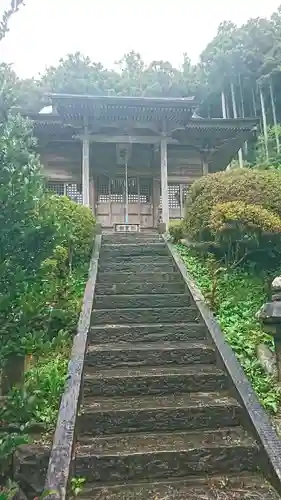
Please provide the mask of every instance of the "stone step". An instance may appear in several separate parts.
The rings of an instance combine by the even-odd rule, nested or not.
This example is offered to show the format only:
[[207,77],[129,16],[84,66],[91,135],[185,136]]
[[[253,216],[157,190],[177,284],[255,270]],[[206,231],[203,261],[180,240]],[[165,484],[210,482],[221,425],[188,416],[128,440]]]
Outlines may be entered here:
[[184,307],[188,306],[193,302],[190,294],[188,292],[184,294],[160,294],[140,295],[142,294],[134,295],[96,295],[93,304],[94,309],[119,309],[142,308],[152,308],[175,307]]
[[100,264],[110,263],[113,259],[115,263],[122,264],[122,263],[129,264],[147,264],[156,263],[163,266],[169,265],[173,262],[170,256],[166,256],[144,255],[122,255],[122,253],[113,256],[109,254],[109,255],[102,252],[99,261]]
[[241,407],[236,400],[221,392],[209,393],[194,393],[172,394],[164,396],[114,397],[107,398],[101,397],[85,398],[78,421],[78,434],[104,435],[137,432],[192,430],[236,426],[241,422],[243,412]]
[[84,374],[84,396],[115,396],[132,395],[167,394],[185,392],[214,392],[222,390],[227,390],[229,386],[228,376],[214,365],[204,365],[198,364],[190,366],[179,366],[175,365],[151,367],[127,368],[123,368],[103,370],[98,370],[87,368]]
[[163,479],[167,477],[182,477],[189,474],[234,473],[257,470],[259,450],[256,444],[241,427],[237,427],[216,430],[193,432],[152,433],[120,435],[92,438],[85,436],[76,447],[75,468],[75,475],[80,476],[92,481],[119,481],[154,479]]
[[[140,263],[130,262],[126,263],[125,261],[117,262],[114,260],[103,262],[99,262],[99,272],[110,272],[114,273],[117,272],[134,273],[132,274],[139,273],[147,273],[151,272],[156,273],[161,273],[161,270],[163,270],[163,265],[157,261],[148,263]],[[170,260],[169,263],[165,264],[165,269],[167,273],[172,273],[177,271],[176,265]]]
[[153,294],[178,294],[185,293],[187,289],[183,280],[178,282],[148,283],[137,282],[139,283],[117,283],[113,284],[109,283],[104,283],[100,282],[96,284],[95,293],[97,295],[119,295],[123,294],[128,295],[135,295],[142,294],[140,295]]
[[180,341],[191,340],[193,339],[198,341],[206,339],[206,329],[205,325],[198,323],[181,323],[179,324],[166,324],[150,325],[146,324],[115,326],[91,326],[89,332],[89,342],[101,343],[116,342],[148,342],[171,341]]
[[156,342],[152,343],[125,343],[99,344],[89,345],[85,358],[85,368],[89,367],[105,369],[109,368],[151,366],[157,366],[173,364],[179,365],[196,364],[211,364],[216,362],[216,355],[215,351],[212,347],[201,342],[163,342],[159,343]]
[[190,306],[191,307],[182,307],[178,308],[174,307],[158,308],[112,309],[95,309],[92,311],[91,324],[95,325],[102,324],[114,324],[116,325],[140,323],[168,323],[195,322],[201,320],[198,309]]
[[279,500],[280,496],[265,479],[260,474],[240,473],[236,475],[230,473],[226,475],[216,475],[203,477],[189,476],[188,478],[178,479],[170,478],[169,480],[153,482],[142,482],[137,484],[131,483],[115,485],[107,482],[97,486],[96,483],[88,483],[78,497],[90,500]]
[[145,244],[158,243],[162,241],[163,241],[159,235],[155,234],[144,234],[138,233],[140,234],[131,234],[133,235],[126,234],[122,234],[116,235],[118,234],[110,235],[103,235],[102,237],[102,241],[103,243],[112,244],[116,244],[120,243],[127,244],[136,244],[140,243]]
[[164,243],[158,242],[147,244],[148,243],[130,244],[102,244],[101,253],[101,258],[111,258],[125,256],[129,257],[146,256],[150,256],[154,258],[157,256],[169,256],[169,253],[167,247]]
[[97,283],[110,283],[111,285],[117,283],[134,283],[138,282],[147,283],[156,283],[177,282],[181,280],[181,276],[179,272],[148,272],[144,273],[138,272],[133,273],[129,272],[104,272],[99,271]]

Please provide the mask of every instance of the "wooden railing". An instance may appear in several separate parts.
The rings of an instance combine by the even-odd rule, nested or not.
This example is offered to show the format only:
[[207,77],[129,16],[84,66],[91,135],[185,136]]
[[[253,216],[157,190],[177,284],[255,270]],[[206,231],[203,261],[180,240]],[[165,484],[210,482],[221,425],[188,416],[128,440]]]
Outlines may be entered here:
[[45,492],[48,493],[47,499],[58,500],[63,500],[67,497],[67,493],[71,476],[73,454],[75,449],[76,427],[76,422],[79,409],[81,392],[83,377],[84,361],[87,345],[87,340],[90,323],[98,266],[98,262],[101,243],[101,235],[97,235],[95,239],[93,253],[90,263],[88,280],[86,286],[76,334],[74,338],[68,370],[65,389],[61,401],[48,467],[47,476],[45,484]]

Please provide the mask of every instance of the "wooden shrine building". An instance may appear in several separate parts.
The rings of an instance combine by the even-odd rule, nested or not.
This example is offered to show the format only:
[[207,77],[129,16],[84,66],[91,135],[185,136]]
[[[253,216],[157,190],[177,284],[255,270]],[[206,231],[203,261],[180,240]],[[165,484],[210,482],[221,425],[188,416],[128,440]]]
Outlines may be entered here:
[[102,227],[111,228],[124,224],[137,225],[141,228],[154,228],[161,221],[168,225],[169,219],[182,217],[185,196],[189,186],[197,178],[208,173],[225,169],[246,140],[255,133],[257,123],[256,119],[204,119],[197,116],[195,111],[198,104],[194,98],[170,98],[122,97],[56,94],[50,94],[52,105],[45,108],[38,114],[28,114],[35,121],[35,134],[38,139],[38,146],[49,187],[59,194],[66,194],[76,201],[91,207]]

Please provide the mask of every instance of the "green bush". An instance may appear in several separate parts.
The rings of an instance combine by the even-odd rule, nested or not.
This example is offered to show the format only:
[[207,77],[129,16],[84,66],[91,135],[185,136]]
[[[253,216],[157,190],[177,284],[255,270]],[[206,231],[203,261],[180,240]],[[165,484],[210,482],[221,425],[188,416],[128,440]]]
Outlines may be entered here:
[[184,224],[183,220],[176,219],[174,220],[170,220],[169,227],[169,233],[172,239],[172,241],[176,243],[183,239],[184,235]]
[[0,365],[8,354],[17,353],[27,353],[35,350],[39,339],[43,340],[51,329],[53,337],[62,328],[72,329],[80,303],[73,298],[73,280],[70,272],[76,268],[83,269],[88,263],[93,241],[95,220],[90,209],[75,203],[67,198],[52,196],[45,192],[38,156],[34,152],[35,143],[32,134],[32,128],[27,121],[18,116],[8,116],[7,120],[0,125],[0,192],[1,208],[0,219],[0,279],[1,283],[0,310],[1,333],[0,338]]
[[[19,340],[25,327],[25,314],[23,310],[26,306],[24,300],[28,289],[37,282],[37,277],[44,259],[53,252],[55,244],[56,225],[53,213],[48,210],[41,177],[39,160],[34,151],[34,141],[30,124],[20,117],[9,116],[1,125],[0,134],[0,199],[1,203],[0,224],[0,279],[1,283],[0,306],[0,319],[1,325],[0,344],[1,348],[10,344],[11,349],[18,349]],[[40,288],[37,287],[38,298],[41,294]],[[34,304],[30,303],[31,313],[34,308]]]
[[70,333],[74,332],[80,307],[80,294],[76,294],[77,280],[81,279],[84,283],[84,274],[87,269],[92,248],[95,223],[95,219],[90,209],[84,206],[77,204],[66,197],[51,196],[46,199],[46,211],[51,214],[55,221],[54,245],[47,258],[42,261],[41,265],[33,279],[25,283],[25,287],[18,300],[17,309],[19,316],[15,326],[13,319],[9,324],[9,329],[13,327],[13,334],[3,350],[4,354],[8,352],[22,352],[26,353],[35,352],[38,347],[38,343],[54,338],[62,330],[66,330]]
[[228,263],[248,259],[256,261],[262,259],[268,263],[279,255],[281,248],[280,242],[281,202],[281,173],[274,171],[243,169],[237,169],[232,171],[213,174],[201,178],[192,185],[186,203],[185,224],[188,235],[191,240],[198,243],[206,242],[215,244],[218,255],[224,258]]
[[[75,266],[78,262],[88,261],[93,243],[95,224],[95,219],[91,210],[83,205],[80,205],[72,201],[67,196],[61,196],[51,195],[49,198],[48,207],[54,216],[57,225],[56,244],[65,249],[67,253],[67,257],[70,267]],[[62,253],[60,253],[60,260],[62,257]]]
[[233,262],[244,261],[249,257],[257,259],[257,254],[263,254],[267,256],[279,255],[281,247],[281,218],[268,210],[256,205],[247,204],[241,201],[233,201],[214,205],[213,209],[210,216],[210,227],[212,235],[218,245],[225,253],[227,262]]

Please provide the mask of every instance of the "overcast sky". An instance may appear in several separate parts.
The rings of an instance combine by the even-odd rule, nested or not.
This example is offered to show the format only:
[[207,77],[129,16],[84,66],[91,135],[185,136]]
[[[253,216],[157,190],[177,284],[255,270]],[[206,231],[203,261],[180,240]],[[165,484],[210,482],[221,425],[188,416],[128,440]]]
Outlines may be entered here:
[[[14,63],[16,70],[21,77],[34,76],[43,71],[45,67],[57,63],[59,58],[71,52],[80,51],[94,60],[111,67],[126,52],[133,50],[140,52],[146,62],[158,59],[170,60],[174,65],[180,64],[184,51],[195,61],[200,53],[215,34],[218,24],[224,20],[231,20],[240,25],[250,17],[269,16],[280,5],[281,0],[25,0],[26,5],[15,15],[10,24],[10,33],[0,45],[0,60]],[[0,10],[9,4],[9,0],[0,0]]]

